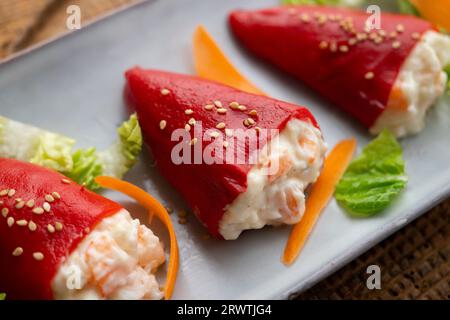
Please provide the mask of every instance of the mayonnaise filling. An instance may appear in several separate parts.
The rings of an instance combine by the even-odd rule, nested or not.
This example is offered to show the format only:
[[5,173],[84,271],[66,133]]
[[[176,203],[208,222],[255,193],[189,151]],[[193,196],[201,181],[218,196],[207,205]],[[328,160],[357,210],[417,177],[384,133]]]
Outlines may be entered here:
[[450,64],[450,37],[434,31],[430,31],[425,33],[420,41],[416,46],[402,67],[391,93],[386,110],[384,111],[370,130],[371,134],[378,134],[385,128],[389,129],[392,133],[399,137],[418,133],[425,127],[425,118],[426,112],[444,92],[447,80],[447,76],[443,69]]
[[[318,178],[321,170],[326,149],[321,132],[309,122],[293,119],[288,122],[285,128],[279,135],[263,148],[262,155],[257,164],[252,167],[247,176],[247,190],[241,194],[227,207],[224,215],[219,224],[219,231],[225,240],[235,240],[242,231],[249,229],[259,229],[267,225],[293,224],[299,222],[305,210],[305,189]],[[276,164],[276,170],[267,170],[268,166],[274,166]]]
[[71,254],[61,265],[52,283],[52,287],[55,299],[122,299],[126,300],[145,299],[160,299],[164,296],[153,273],[165,260],[163,247],[159,240],[150,229],[140,223],[137,219],[133,220],[128,211],[122,210],[112,216],[106,218],[97,225],[93,231],[88,234]]

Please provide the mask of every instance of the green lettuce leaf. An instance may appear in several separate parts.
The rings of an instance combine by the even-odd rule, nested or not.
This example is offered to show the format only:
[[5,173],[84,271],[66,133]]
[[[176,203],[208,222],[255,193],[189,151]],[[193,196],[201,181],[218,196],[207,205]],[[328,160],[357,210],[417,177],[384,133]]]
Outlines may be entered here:
[[360,6],[363,2],[363,0],[282,0],[282,4],[287,5],[305,5],[303,4],[320,5],[344,6],[353,7]]
[[0,293],[0,300],[5,300],[6,298],[6,294],[4,293]]
[[103,152],[99,153],[99,157],[104,169],[104,174],[110,176],[121,177],[136,163],[138,155],[141,153],[143,140],[141,131],[136,114],[130,116],[128,121],[123,123],[121,127],[118,130],[119,141]]
[[[447,76],[447,81],[448,79],[447,86],[447,93],[449,93],[450,95],[450,65],[449,65],[443,70],[446,72]],[[1,133],[1,129],[0,127],[0,131]],[[1,128],[1,123],[0,126]]]
[[76,141],[70,138],[22,123],[5,118],[0,116],[0,157],[17,159],[30,162],[53,169],[62,173],[90,189],[95,190],[99,188],[93,179],[100,175],[107,175],[120,178],[134,165],[142,148],[142,135],[137,118],[134,114],[118,128],[118,140],[111,147],[99,153],[95,148],[79,149],[74,152],[73,147]]
[[399,193],[404,189],[407,183],[407,177],[405,171],[405,164],[402,155],[402,149],[396,139],[389,131],[385,130],[376,138],[364,148],[362,152],[356,159],[352,161],[336,188],[335,197],[338,203],[352,215],[364,217],[370,216],[379,213],[388,207]]
[[415,6],[408,0],[397,0],[397,6],[400,13],[409,15],[413,15],[419,17],[421,16],[419,12]]
[[96,190],[101,187],[97,184],[96,184],[94,179],[98,176],[103,175],[103,167],[97,155],[96,148],[93,147],[88,149],[80,149],[75,152],[72,156],[73,163],[73,167],[71,171],[66,175],[81,185],[83,185],[91,190]]
[[41,132],[34,156],[30,160],[30,162],[39,165],[64,173],[70,171],[73,165],[72,158],[72,148],[76,141],[61,135],[48,132]]

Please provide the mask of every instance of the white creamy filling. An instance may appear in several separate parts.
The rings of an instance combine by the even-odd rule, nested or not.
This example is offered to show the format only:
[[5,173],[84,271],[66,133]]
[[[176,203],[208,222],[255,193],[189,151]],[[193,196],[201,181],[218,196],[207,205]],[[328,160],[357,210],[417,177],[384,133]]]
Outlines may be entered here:
[[[224,215],[219,224],[219,233],[227,240],[237,239],[242,231],[249,229],[259,229],[267,225],[293,224],[299,222],[305,210],[305,189],[318,178],[321,170],[326,149],[320,130],[315,127],[310,123],[294,119],[288,122],[285,129],[263,149],[262,154],[268,156],[260,158],[257,164],[252,167],[247,176],[247,190],[238,196],[232,204],[227,207]],[[270,170],[268,175],[267,167],[276,165],[277,170]]]
[[159,266],[165,261],[164,250],[159,240],[150,229],[140,223],[137,219],[133,220],[128,211],[122,210],[112,216],[104,219],[85,237],[71,254],[61,265],[52,283],[52,287],[55,299],[122,299],[126,300],[145,299],[161,299],[163,295],[154,274]]
[[450,37],[433,31],[430,31],[425,33],[408,58],[403,65],[393,88],[387,107],[370,130],[371,134],[379,134],[385,127],[397,136],[402,137],[420,132],[425,127],[425,118],[426,112],[444,92],[447,80],[447,76],[443,69],[450,64]]

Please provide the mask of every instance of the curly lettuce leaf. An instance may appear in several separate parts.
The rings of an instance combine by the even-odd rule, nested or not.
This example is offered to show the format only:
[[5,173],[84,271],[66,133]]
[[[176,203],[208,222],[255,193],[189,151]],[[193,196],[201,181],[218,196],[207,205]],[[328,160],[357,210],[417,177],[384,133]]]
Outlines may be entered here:
[[338,6],[342,6],[355,7],[361,5],[363,2],[363,0],[282,0],[282,4],[287,5],[303,5],[307,4],[314,5],[325,5]]
[[0,116],[0,157],[11,158],[34,163],[60,172],[92,190],[100,188],[94,181],[95,177],[102,175],[109,175],[120,179],[135,163],[142,148],[142,135],[137,118],[134,114],[118,128],[118,140],[108,149],[99,153],[95,148],[79,149],[74,152],[73,147],[76,141],[65,136],[43,130],[30,125],[11,120]]
[[72,169],[73,164],[72,157],[72,149],[75,143],[75,140],[69,138],[61,135],[48,132],[42,132],[39,137],[34,156],[29,161],[32,163],[46,167],[63,173],[68,172]]
[[121,177],[136,163],[138,155],[141,153],[143,140],[141,131],[136,114],[130,116],[128,121],[124,122],[120,128],[118,128],[119,141],[111,146],[108,150],[99,153],[99,158],[103,165],[105,175],[117,177]]
[[95,177],[103,175],[103,167],[100,161],[95,147],[87,149],[80,149],[75,152],[72,156],[73,163],[73,167],[71,171],[66,175],[75,181],[91,190],[96,190],[101,187],[95,183]]
[[389,206],[392,202],[405,187],[408,181],[405,171],[405,164],[402,155],[402,149],[396,139],[389,131],[385,130],[381,134],[365,147],[360,155],[354,160],[353,160],[336,188],[335,197],[338,203],[347,211],[352,215],[366,217],[374,215],[381,212]]

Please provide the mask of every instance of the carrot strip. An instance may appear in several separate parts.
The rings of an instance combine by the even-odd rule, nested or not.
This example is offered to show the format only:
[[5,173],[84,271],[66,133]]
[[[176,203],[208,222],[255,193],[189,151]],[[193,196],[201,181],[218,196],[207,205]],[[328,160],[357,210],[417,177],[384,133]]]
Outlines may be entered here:
[[247,92],[261,95],[265,95],[265,94],[244,77],[231,63],[214,40],[208,33],[204,27],[200,25],[197,28],[194,34],[193,41],[193,49],[195,64],[196,74],[201,77],[228,85],[240,90]]
[[118,191],[123,193],[134,199],[144,207],[149,210],[149,217],[152,217],[153,214],[162,221],[168,230],[170,238],[170,254],[165,287],[165,299],[167,300],[171,298],[175,285],[179,264],[179,259],[178,246],[176,237],[172,222],[165,208],[154,198],[143,190],[132,184],[112,177],[103,176],[95,177],[95,180],[100,186]]
[[416,7],[422,16],[426,19],[440,27],[444,28],[447,32],[450,31],[450,0],[436,0],[432,1],[428,0],[411,0],[412,4]]
[[349,164],[356,148],[356,139],[351,139],[342,141],[338,143],[326,158],[322,172],[317,181],[312,188],[307,201],[304,216],[292,229],[283,254],[282,262],[287,265],[291,265],[298,256],[314,226],[321,213],[332,197],[334,193],[337,184],[341,178]]

